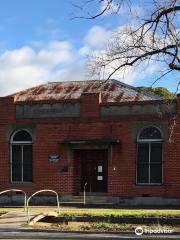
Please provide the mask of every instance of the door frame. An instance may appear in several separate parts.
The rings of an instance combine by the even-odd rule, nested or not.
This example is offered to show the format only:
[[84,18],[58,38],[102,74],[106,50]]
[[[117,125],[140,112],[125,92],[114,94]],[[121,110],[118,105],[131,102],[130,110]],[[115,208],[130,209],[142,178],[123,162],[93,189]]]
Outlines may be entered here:
[[[92,176],[91,181],[88,182],[91,184],[90,191],[86,192],[90,194],[97,193],[107,193],[108,191],[108,149],[81,149],[78,151],[82,151],[82,153],[80,153],[80,192],[82,192],[84,188],[83,181],[85,176],[89,174],[83,174],[83,168],[90,164],[90,166],[88,169],[90,170],[90,175]],[[94,154],[91,160],[91,157],[83,160],[84,156],[85,158],[88,153],[88,151],[93,154]],[[98,165],[102,165],[102,174],[98,174]],[[97,178],[100,175],[102,175],[103,179],[102,183],[98,181]],[[102,154],[102,158],[101,159],[101,155],[99,159],[99,154]],[[87,165],[84,163],[83,162],[83,161],[87,161]],[[99,153],[96,151],[104,151],[101,153],[99,152]],[[91,191],[91,190],[91,186],[94,190]],[[96,157],[97,154],[97,158]],[[102,187],[102,191],[101,189]]]
[[[80,162],[77,163],[75,157],[74,151],[79,150],[107,150],[107,155],[108,153],[107,160],[107,192],[104,193],[98,192],[87,193],[87,195],[106,195],[108,194],[109,186],[108,180],[109,176],[109,166],[113,165],[112,164],[113,152],[113,145],[111,144],[81,144],[75,143],[77,144],[70,144],[68,149],[69,149],[68,155],[69,163],[73,162],[73,165],[80,164]],[[78,187],[76,188],[75,186],[75,192],[79,193],[79,195],[80,195],[84,194],[81,191],[81,176],[79,176],[78,179],[78,186],[75,184]],[[78,174],[81,174],[81,172],[78,172]],[[75,181],[75,179],[72,180]]]

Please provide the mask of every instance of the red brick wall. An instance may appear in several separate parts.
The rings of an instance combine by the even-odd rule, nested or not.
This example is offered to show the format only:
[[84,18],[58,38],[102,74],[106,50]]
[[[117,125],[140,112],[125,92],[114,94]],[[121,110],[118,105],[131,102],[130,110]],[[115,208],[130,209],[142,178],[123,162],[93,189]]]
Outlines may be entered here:
[[[74,194],[78,194],[80,183],[79,169],[80,165],[79,161],[68,160],[67,146],[59,142],[67,139],[101,139],[106,138],[119,139],[121,142],[113,147],[113,154],[112,161],[109,161],[108,168],[108,196],[130,197],[143,196],[180,197],[180,146],[180,114],[176,115],[175,125],[172,132],[171,143],[167,139],[163,144],[164,151],[163,158],[164,185],[160,186],[138,186],[135,184],[136,172],[136,142],[132,139],[133,121],[153,121],[151,116],[126,116],[106,118],[100,118],[99,113],[100,105],[96,97],[94,104],[96,104],[93,111],[93,100],[91,96],[90,110],[88,104],[87,98],[84,104],[82,102],[83,112],[83,118],[75,119],[35,119],[15,120],[14,104],[11,98],[0,99],[0,144],[1,148],[0,155],[0,190],[4,190],[10,188],[18,188],[24,190],[29,193],[42,189],[52,189],[63,195]],[[10,147],[7,138],[7,125],[10,124],[36,124],[36,140],[33,146],[33,183],[15,184],[10,182]],[[50,163],[47,157],[51,154],[59,154],[61,159],[58,163]],[[163,119],[157,116],[153,120],[163,120],[170,124],[171,120],[168,116],[164,116]],[[70,166],[68,172],[60,172],[60,168],[66,165]]]

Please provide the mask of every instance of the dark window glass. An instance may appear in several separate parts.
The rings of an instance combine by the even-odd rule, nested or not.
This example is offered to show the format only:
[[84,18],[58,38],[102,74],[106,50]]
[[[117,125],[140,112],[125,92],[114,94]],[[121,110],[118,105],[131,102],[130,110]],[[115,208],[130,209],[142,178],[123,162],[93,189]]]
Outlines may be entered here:
[[151,175],[151,183],[160,183],[158,184],[162,183],[162,143],[151,143],[151,157],[150,162],[151,160],[151,167],[150,165],[151,169],[150,168]]
[[23,181],[27,182],[31,182],[32,180],[32,145],[24,145],[23,148]]
[[161,163],[157,164],[153,163],[150,165],[150,174],[151,172],[150,177],[150,182],[155,184],[156,183],[161,184],[162,182],[162,165]]
[[153,142],[150,140],[158,140],[162,139],[162,137],[160,131],[154,127],[151,127],[144,129],[139,136],[139,140],[141,140],[145,139],[146,141],[143,142],[139,141],[137,146],[137,183],[141,184],[145,183],[150,184],[161,184],[162,182],[162,142]]
[[149,181],[149,164],[147,163],[141,163],[137,165],[137,182],[140,183],[148,183]]
[[32,180],[32,170],[33,172],[32,165],[32,145],[12,145],[12,181],[23,182],[31,182]]
[[153,127],[147,127],[149,128],[144,128],[146,129],[142,130],[139,136],[139,139],[161,139],[162,137],[160,132],[157,128]]
[[12,145],[12,181],[22,181],[22,146],[18,145]]
[[149,144],[147,143],[139,143],[138,146],[138,163],[142,162],[147,163],[149,162]]
[[[27,131],[23,130],[18,132],[13,136],[12,143],[12,160],[11,158],[12,164],[11,168],[12,176],[12,181],[17,182],[32,182],[32,171],[33,173],[32,164],[32,145],[30,144],[28,144],[28,142],[32,142],[32,138],[30,134]],[[22,145],[21,143],[17,144],[17,142],[22,142]]]
[[14,143],[16,141],[22,141],[23,142],[27,141],[29,141],[27,142],[32,141],[32,137],[31,136],[27,131],[23,130],[18,132],[14,135],[13,139]]
[[150,158],[151,163],[161,163],[162,161],[162,143],[151,143],[151,153],[150,151],[151,155],[151,160]]

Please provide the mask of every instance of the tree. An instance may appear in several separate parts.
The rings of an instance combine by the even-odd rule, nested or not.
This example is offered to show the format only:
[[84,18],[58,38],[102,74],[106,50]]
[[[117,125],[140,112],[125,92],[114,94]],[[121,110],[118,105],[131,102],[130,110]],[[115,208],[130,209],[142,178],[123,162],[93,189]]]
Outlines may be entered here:
[[[140,65],[147,62],[150,64],[153,62],[160,63],[163,69],[160,76],[156,79],[158,80],[167,74],[173,71],[180,71],[180,29],[180,0],[151,0],[151,7],[147,16],[139,19],[131,24],[119,29],[114,32],[105,51],[99,53],[91,54],[90,57],[89,69],[93,75],[101,75],[102,71],[108,73],[107,79],[111,78],[116,73],[120,71],[127,71],[134,66]],[[82,9],[89,9],[88,14],[82,18],[94,19],[108,13],[117,14],[123,5],[128,5],[131,13],[133,6],[132,1],[128,0],[85,0]],[[101,4],[100,12],[91,12],[90,9],[97,9],[93,7],[93,5],[97,6]],[[180,84],[179,82],[177,89],[177,91]]]
[[[161,75],[157,77],[154,83],[169,73],[174,72],[180,72],[180,0],[150,0],[149,10],[145,16],[138,18],[130,24],[127,25],[114,31],[105,50],[100,52],[94,53],[89,56],[89,69],[92,75],[104,76],[107,72],[107,79],[111,78],[113,75],[122,71],[125,73],[134,67],[147,63],[150,65],[154,62],[160,64],[162,68]],[[82,12],[86,12],[85,16],[81,16],[81,18],[90,19],[95,19],[107,14],[118,14],[121,9],[124,5],[128,6],[130,15],[133,11],[132,0],[82,0],[82,6],[76,5]],[[145,91],[150,91],[156,94],[170,98],[172,97],[164,88],[148,89],[146,87]],[[169,127],[170,131],[169,142],[172,142],[172,137],[176,124],[176,116],[173,116]],[[180,79],[177,84],[177,88],[175,93],[173,96],[174,97],[178,91],[180,84]],[[169,104],[173,101],[167,101],[167,109],[169,109]]]
[[137,89],[144,91],[148,93],[151,93],[159,96],[163,98],[164,99],[172,99],[174,98],[174,94],[172,93],[167,89],[163,87],[151,88],[153,87],[137,87]]

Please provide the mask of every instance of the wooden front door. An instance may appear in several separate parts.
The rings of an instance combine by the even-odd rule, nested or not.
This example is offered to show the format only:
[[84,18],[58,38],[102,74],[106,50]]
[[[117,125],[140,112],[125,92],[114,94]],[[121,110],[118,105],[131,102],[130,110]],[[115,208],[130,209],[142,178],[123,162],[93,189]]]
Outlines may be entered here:
[[108,151],[106,150],[81,150],[81,191],[84,191],[84,186],[86,182],[86,192],[107,192],[107,182],[108,172],[107,174],[108,168]]

